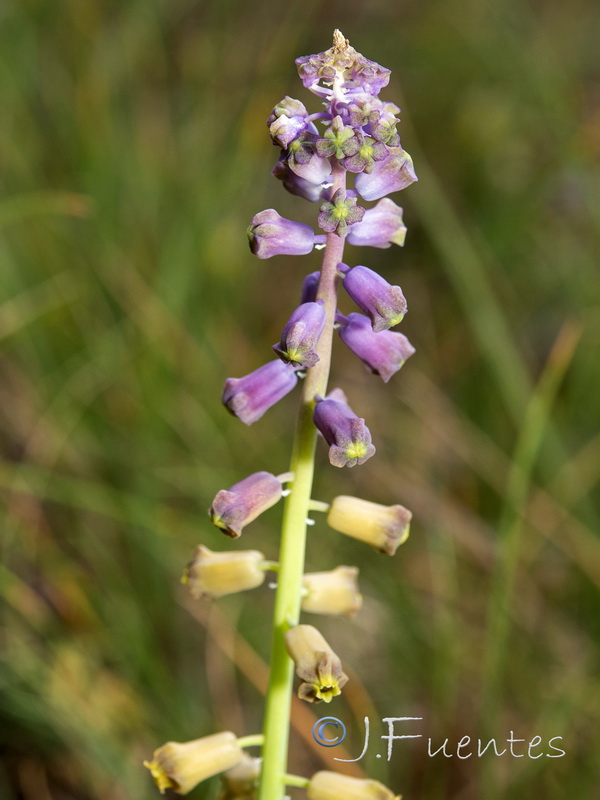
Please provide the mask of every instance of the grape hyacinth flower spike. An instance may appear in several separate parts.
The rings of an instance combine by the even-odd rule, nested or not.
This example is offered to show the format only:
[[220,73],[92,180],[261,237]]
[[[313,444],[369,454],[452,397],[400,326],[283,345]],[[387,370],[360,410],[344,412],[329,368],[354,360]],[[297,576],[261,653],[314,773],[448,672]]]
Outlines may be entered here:
[[[301,304],[281,317],[281,339],[272,347],[278,357],[240,378],[225,379],[222,404],[245,425],[254,424],[302,381],[302,394],[295,423],[289,471],[278,475],[267,471],[257,471],[215,494],[208,514],[213,525],[235,541],[249,524],[283,498],[284,510],[280,536],[264,536],[260,551],[235,548],[218,553],[198,545],[181,579],[196,602],[219,602],[224,595],[263,587],[267,570],[276,574],[271,632],[270,671],[262,732],[240,737],[230,731],[205,736],[190,742],[164,744],[146,764],[161,792],[168,788],[185,795],[204,779],[223,773],[223,800],[282,800],[288,786],[305,787],[307,800],[397,800],[393,792],[379,782],[322,770],[309,778],[287,773],[287,759],[294,672],[300,678],[299,697],[309,703],[334,702],[348,680],[336,651],[334,628],[331,645],[316,628],[300,621],[303,613],[352,618],[362,606],[355,565],[304,573],[308,526],[313,512],[325,512],[332,543],[338,531],[392,557],[408,536],[411,512],[397,501],[389,506],[342,494],[327,502],[311,497],[318,435],[329,445],[329,461],[334,467],[363,466],[376,453],[366,421],[351,409],[342,389],[328,389],[334,331],[366,367],[386,383],[415,351],[403,334],[388,330],[400,323],[407,309],[403,291],[366,266],[348,267],[344,262],[345,245],[381,248],[404,244],[406,233],[402,209],[386,195],[404,189],[416,180],[411,158],[399,143],[397,106],[378,97],[389,81],[390,70],[362,56],[336,29],[330,49],[296,59],[302,85],[319,99],[315,112],[289,95],[276,104],[266,123],[272,141],[279,151],[273,174],[290,194],[317,204],[313,222],[324,233],[316,233],[309,224],[282,217],[273,207],[256,213],[247,230],[251,253],[262,259],[308,255],[321,248],[322,261],[295,275]],[[340,314],[336,304],[340,283],[362,313]],[[292,280],[291,266],[275,262],[278,282]],[[246,754],[245,748],[261,748],[261,758]]]

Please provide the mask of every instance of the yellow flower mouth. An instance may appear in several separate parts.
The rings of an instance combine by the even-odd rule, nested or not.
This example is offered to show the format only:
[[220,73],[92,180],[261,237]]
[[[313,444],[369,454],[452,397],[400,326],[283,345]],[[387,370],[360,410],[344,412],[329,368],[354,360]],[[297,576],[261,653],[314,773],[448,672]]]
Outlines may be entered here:
[[153,779],[161,794],[164,794],[166,788],[172,788],[177,790],[178,786],[169,778],[164,770],[156,760],[149,762],[144,760],[143,765],[150,770]]
[[290,362],[302,362],[302,354],[300,350],[291,348],[287,350],[286,354]]
[[345,450],[346,457],[349,459],[357,458],[358,459],[363,458],[367,453],[367,445],[361,442],[353,442],[346,447]]
[[335,680],[332,677],[331,680],[320,684],[313,684],[316,699],[324,701],[325,703],[329,703],[335,697],[341,694],[341,690]]
[[341,694],[341,689],[337,681],[331,676],[327,676],[328,680],[310,683],[306,682],[302,683],[299,688],[298,695],[301,699],[311,703],[325,702],[326,704],[330,703],[333,698]]

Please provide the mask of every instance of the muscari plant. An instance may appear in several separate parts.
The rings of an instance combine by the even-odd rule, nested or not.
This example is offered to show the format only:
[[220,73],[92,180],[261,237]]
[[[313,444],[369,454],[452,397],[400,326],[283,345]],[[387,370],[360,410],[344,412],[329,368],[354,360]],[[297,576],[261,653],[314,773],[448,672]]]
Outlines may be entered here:
[[[194,598],[212,598],[261,586],[269,569],[277,573],[270,669],[263,733],[241,737],[227,730],[184,743],[169,742],[156,750],[147,765],[161,793],[168,788],[185,795],[204,779],[222,773],[224,800],[282,800],[288,786],[305,787],[308,800],[391,800],[394,793],[378,782],[324,770],[308,778],[287,774],[287,757],[294,670],[299,679],[298,697],[310,703],[329,702],[340,694],[348,679],[339,658],[315,626],[300,623],[300,612],[352,616],[361,606],[356,567],[340,566],[333,570],[304,575],[306,533],[310,511],[324,511],[331,529],[369,544],[381,553],[392,555],[408,535],[411,513],[401,505],[385,506],[344,494],[327,503],[311,499],[315,454],[319,433],[328,445],[330,463],[337,468],[361,465],[376,452],[367,425],[353,410],[340,387],[327,391],[334,331],[370,370],[386,383],[415,351],[403,334],[392,330],[408,311],[403,292],[365,265],[349,266],[343,262],[345,244],[384,248],[405,243],[402,209],[386,196],[409,186],[416,178],[410,156],[402,149],[397,131],[399,107],[377,97],[389,81],[390,71],[363,57],[336,29],[331,49],[295,60],[303,86],[322,100],[322,110],[310,114],[301,101],[285,96],[266,121],[273,141],[282,151],[273,173],[291,194],[319,204],[319,236],[309,226],[281,217],[273,208],[257,213],[247,230],[251,249],[259,258],[307,254],[316,248],[324,249],[321,270],[304,278],[299,306],[292,313],[273,349],[277,357],[244,377],[227,379],[222,397],[225,407],[248,426],[304,379],[289,472],[277,475],[262,470],[217,493],[209,511],[210,520],[228,536],[236,539],[255,518],[286,496],[277,563],[255,550],[215,552],[199,545],[182,578]],[[343,316],[336,308],[339,283],[360,310]],[[244,749],[260,746],[261,758],[250,757]],[[353,189],[346,184],[353,175]]]

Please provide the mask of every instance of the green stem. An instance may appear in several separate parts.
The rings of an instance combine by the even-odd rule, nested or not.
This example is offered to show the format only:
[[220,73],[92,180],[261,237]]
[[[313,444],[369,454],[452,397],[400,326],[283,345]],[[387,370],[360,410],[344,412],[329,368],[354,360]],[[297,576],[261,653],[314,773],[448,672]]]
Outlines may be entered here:
[[264,734],[254,734],[243,737],[237,739],[237,743],[240,748],[246,748],[258,746],[262,746],[264,741]]
[[331,507],[329,503],[324,502],[315,500],[310,500],[309,505],[309,511],[316,511],[325,513],[328,512]]
[[[308,370],[297,420],[290,469],[294,474],[292,489],[285,502],[281,538],[277,589],[275,599],[270,677],[267,691],[264,728],[263,762],[258,800],[281,800],[284,794],[293,683],[293,663],[287,652],[284,639],[286,631],[299,621],[305,551],[306,525],[312,489],[317,432],[312,420],[315,394],[325,396],[329,374],[333,329],[337,300],[337,266],[343,257],[344,239],[333,233],[328,235],[322,265],[317,298],[323,300],[326,313],[326,323],[317,348],[319,359],[316,365]],[[345,170],[335,162],[330,197],[339,189],[345,187]]]
[[310,781],[307,778],[290,774],[285,774],[283,777],[285,785],[290,786],[305,788],[309,785]]
[[277,572],[279,569],[279,563],[274,561],[265,561],[260,564],[260,569],[264,571],[272,571]]

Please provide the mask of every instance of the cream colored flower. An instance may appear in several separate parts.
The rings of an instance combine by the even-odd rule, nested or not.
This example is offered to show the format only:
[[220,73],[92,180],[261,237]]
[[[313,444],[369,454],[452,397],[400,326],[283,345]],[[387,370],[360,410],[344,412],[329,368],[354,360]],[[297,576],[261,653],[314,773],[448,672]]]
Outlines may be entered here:
[[379,782],[371,779],[360,779],[328,771],[321,771],[312,776],[307,789],[307,800],[401,800],[401,796],[395,796],[392,791]]
[[309,625],[297,625],[286,632],[285,639],[286,647],[296,666],[296,674],[303,682],[298,689],[298,696],[302,699],[312,703],[321,701],[330,702],[332,698],[340,694],[343,687],[349,679],[343,672],[340,660],[317,629]]
[[237,737],[231,732],[222,732],[184,743],[169,742],[154,751],[152,762],[144,761],[144,765],[149,769],[156,784],[162,795],[168,787],[180,794],[186,794],[202,781],[234,766],[242,760],[243,752],[237,742]]
[[265,577],[265,571],[261,567],[265,560],[263,554],[257,551],[213,552],[201,545],[196,548],[195,555],[185,569],[182,581],[188,588],[193,597],[215,598],[232,593],[254,588],[262,584]]
[[408,539],[410,521],[412,517],[412,513],[401,505],[386,506],[349,496],[338,496],[333,500],[327,516],[327,523],[333,529],[371,545],[380,552],[390,555],[394,555],[399,545]]
[[308,573],[303,576],[303,586],[307,593],[302,598],[301,606],[303,611],[321,614],[341,615],[349,617],[353,616],[362,606],[362,597],[359,592],[357,583],[358,567],[340,566],[331,571]]
[[262,759],[251,757],[245,752],[241,761],[235,766],[228,770],[221,776],[223,781],[223,788],[218,800],[255,800],[256,794],[261,768]]

